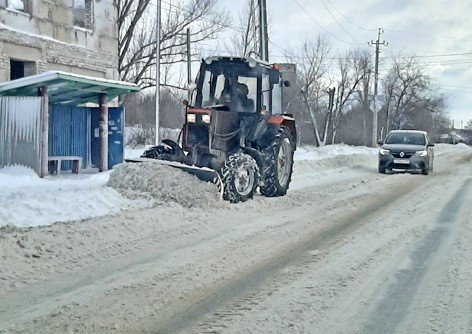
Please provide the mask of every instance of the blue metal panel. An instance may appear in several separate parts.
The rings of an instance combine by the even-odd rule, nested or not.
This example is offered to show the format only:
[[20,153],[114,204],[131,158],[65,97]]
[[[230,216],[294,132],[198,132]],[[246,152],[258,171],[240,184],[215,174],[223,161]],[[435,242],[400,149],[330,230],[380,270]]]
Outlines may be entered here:
[[115,165],[123,162],[124,156],[124,152],[123,135],[124,131],[123,116],[123,108],[109,108],[108,127],[108,168],[111,168]]
[[[108,168],[112,168],[115,165],[123,162],[124,156],[124,152],[123,135],[124,131],[123,116],[123,110],[122,106],[117,108],[109,108],[108,113]],[[98,168],[99,160],[99,108],[92,108],[91,113],[91,157],[92,165]]]
[[78,156],[82,157],[85,166],[87,166],[89,149],[88,151],[89,142],[88,138],[89,118],[88,116],[90,112],[89,108],[75,107],[72,111],[72,119],[71,140],[71,155]]
[[[88,153],[88,115],[90,112],[89,108],[85,108],[62,105],[53,105],[50,107],[49,122],[49,156],[82,156],[85,168],[89,160]],[[63,162],[62,166],[62,170],[71,170],[71,162]]]

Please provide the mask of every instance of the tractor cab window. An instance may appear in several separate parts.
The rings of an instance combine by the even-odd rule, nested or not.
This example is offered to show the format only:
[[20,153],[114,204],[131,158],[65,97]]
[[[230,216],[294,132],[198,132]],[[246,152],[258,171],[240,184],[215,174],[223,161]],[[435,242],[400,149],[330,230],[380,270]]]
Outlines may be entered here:
[[222,74],[221,74],[217,76],[216,81],[214,96],[214,98],[217,102],[220,99],[222,94],[225,87],[225,76]]
[[238,83],[240,87],[243,87],[245,93],[247,87],[247,98],[244,98],[244,102],[242,108],[244,112],[248,112],[253,113],[255,112],[255,101],[257,101],[257,78],[253,77],[238,77]]
[[270,88],[269,75],[264,73],[262,76],[262,93],[261,108],[266,112],[270,113],[271,109],[270,102]]
[[254,113],[255,111],[255,100],[257,96],[257,78],[251,77],[228,75],[224,81],[224,87],[220,95],[214,95],[219,104],[225,104],[235,111],[241,112]]
[[[208,107],[218,105],[226,105],[231,110],[239,112],[251,113],[255,113],[258,99],[258,89],[260,89],[260,72],[256,70],[243,67],[237,67],[225,66],[226,64],[213,63],[207,64],[206,69],[199,74],[197,82],[198,82],[197,94],[195,102],[195,106],[200,107]],[[269,83],[267,78],[267,87],[269,87]]]
[[202,106],[204,107],[213,104],[211,100],[210,88],[211,82],[211,77],[212,75],[210,71],[205,71],[204,76],[201,95],[202,93]]
[[274,115],[283,113],[282,108],[282,89],[281,82],[274,84],[272,90],[272,108],[271,113]]

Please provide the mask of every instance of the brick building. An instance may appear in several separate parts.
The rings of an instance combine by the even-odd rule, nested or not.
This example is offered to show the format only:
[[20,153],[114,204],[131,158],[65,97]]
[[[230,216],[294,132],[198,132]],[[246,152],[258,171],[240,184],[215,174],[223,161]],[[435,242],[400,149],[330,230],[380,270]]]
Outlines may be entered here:
[[116,1],[112,0],[0,0],[0,82],[3,82],[53,70],[109,79],[118,81],[118,43],[117,12]]

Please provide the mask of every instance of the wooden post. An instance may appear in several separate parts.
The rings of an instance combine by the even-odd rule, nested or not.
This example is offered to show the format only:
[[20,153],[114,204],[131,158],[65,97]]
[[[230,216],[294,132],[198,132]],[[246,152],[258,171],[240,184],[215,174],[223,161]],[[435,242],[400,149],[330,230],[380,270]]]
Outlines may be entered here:
[[99,120],[99,146],[100,150],[99,155],[99,172],[108,171],[108,110],[107,99],[105,94],[99,94],[99,113],[100,111]]
[[48,175],[48,119],[49,105],[48,98],[47,85],[42,87],[38,88],[38,96],[42,96],[42,101],[40,121],[41,127],[40,161],[40,177],[42,178]]

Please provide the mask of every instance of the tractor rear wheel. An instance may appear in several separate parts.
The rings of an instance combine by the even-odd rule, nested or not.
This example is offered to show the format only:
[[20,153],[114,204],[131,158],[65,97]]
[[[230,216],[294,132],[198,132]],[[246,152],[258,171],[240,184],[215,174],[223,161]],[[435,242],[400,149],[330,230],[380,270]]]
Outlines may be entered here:
[[293,156],[294,152],[291,140],[292,140],[288,130],[284,129],[276,136],[272,145],[265,150],[264,172],[262,176],[264,185],[260,187],[261,194],[268,197],[282,196],[286,194],[290,184],[293,168]]
[[233,203],[243,202],[253,197],[256,188],[258,184],[259,176],[259,170],[256,161],[250,155],[239,152],[229,156],[226,161],[222,173],[222,180],[224,188],[223,197],[226,200]]

